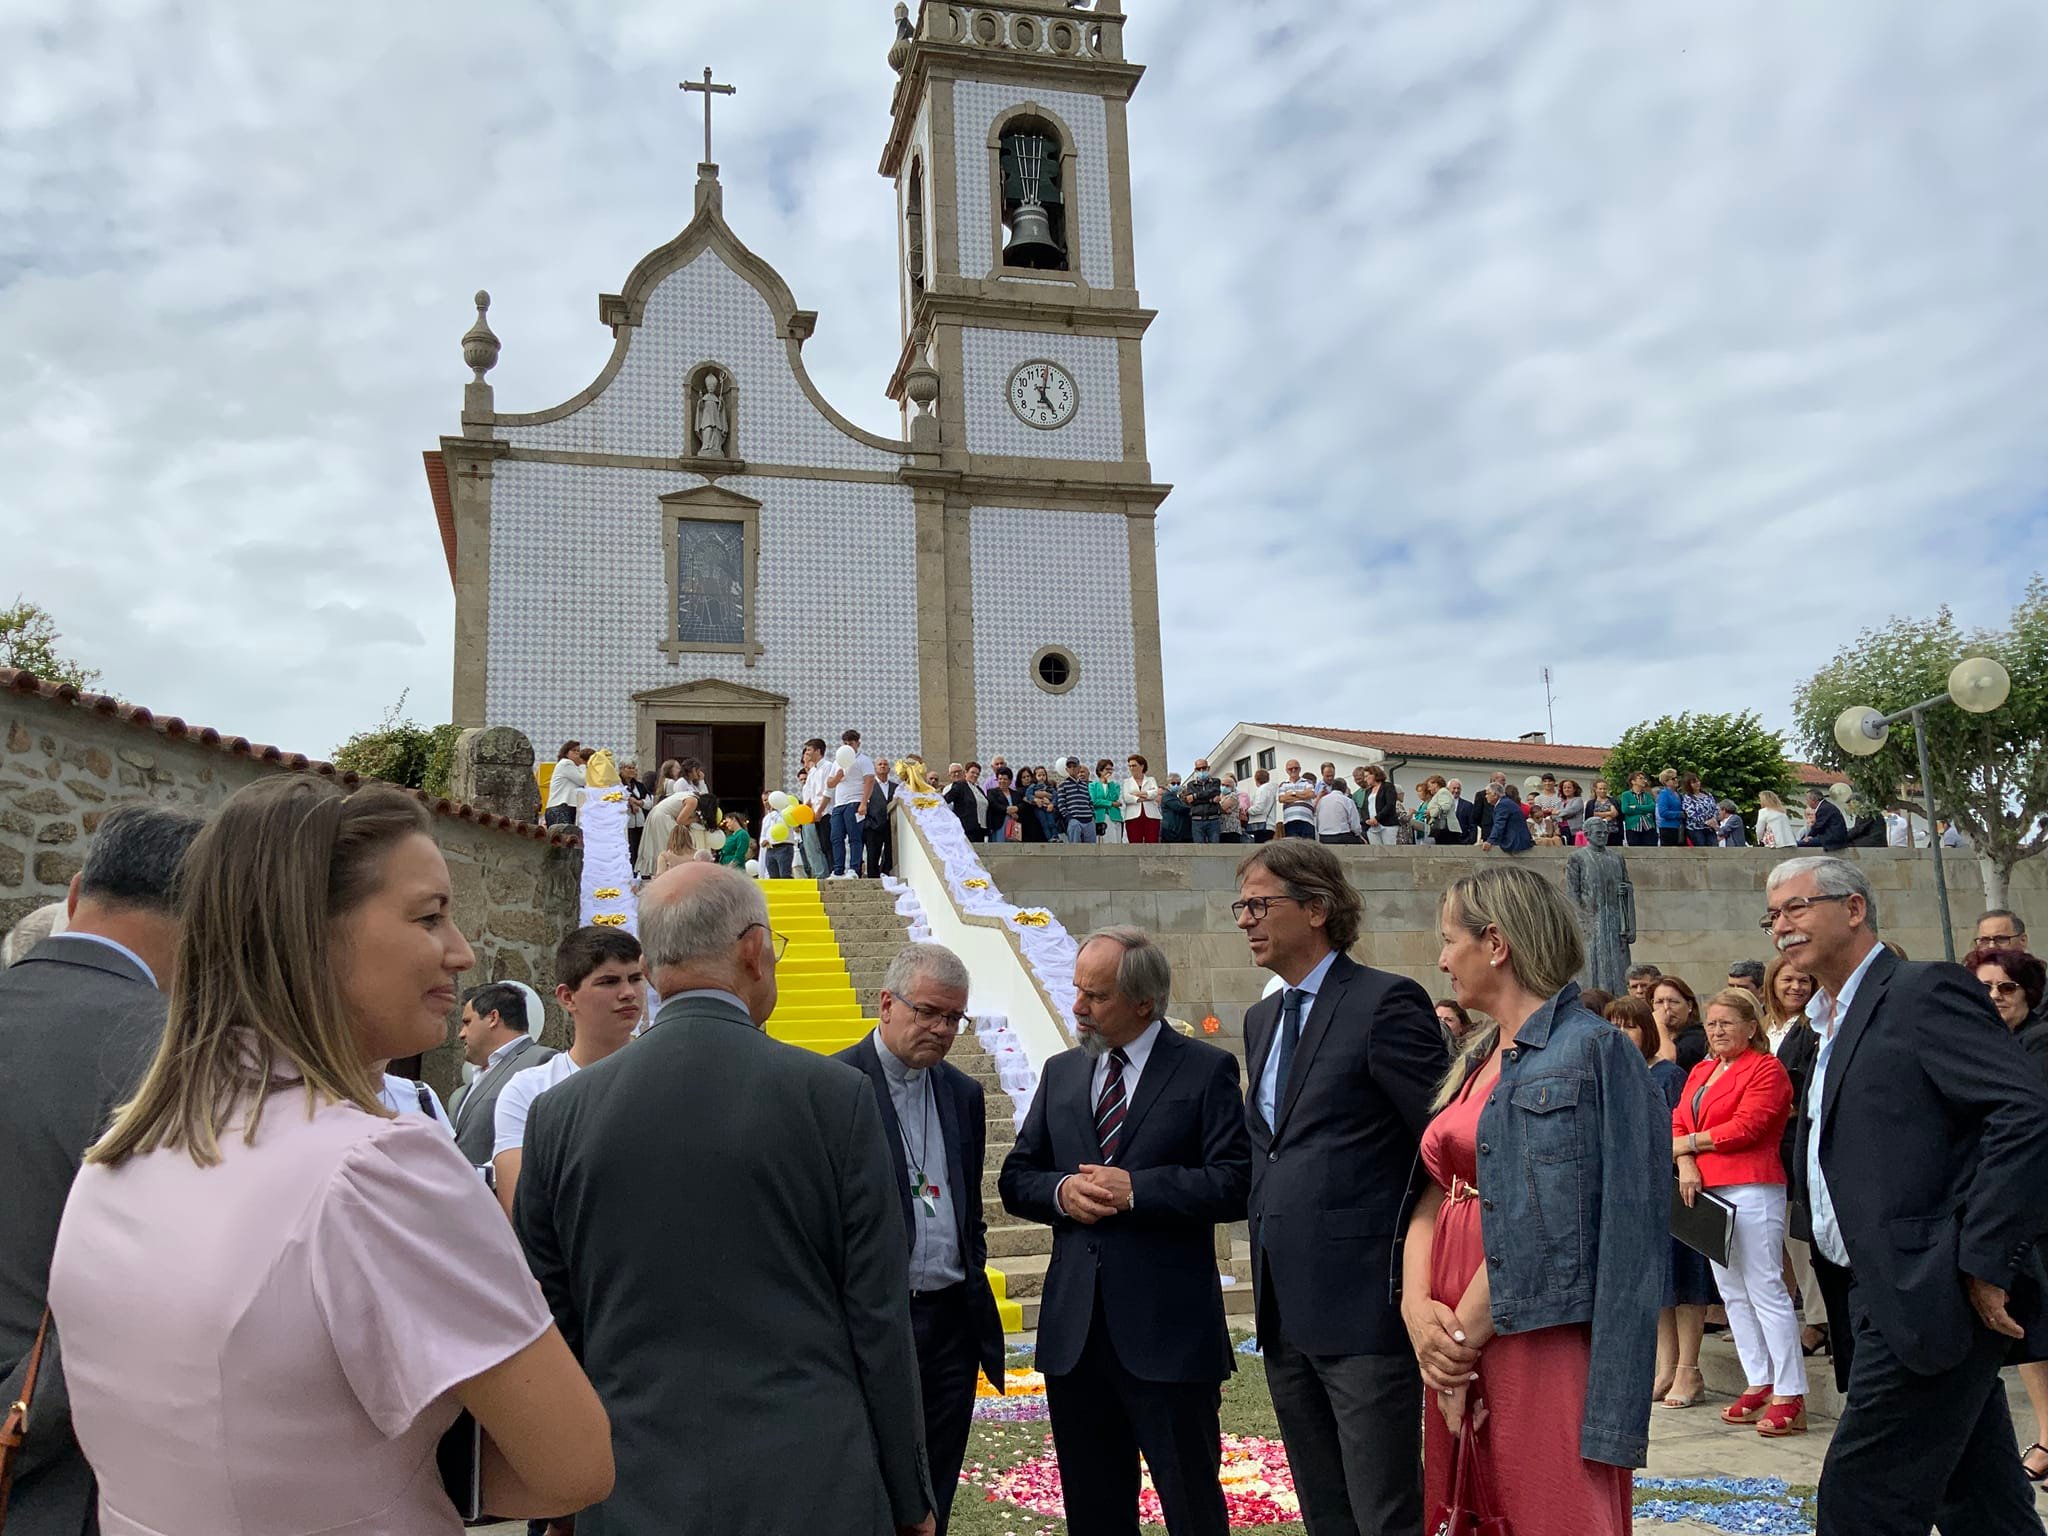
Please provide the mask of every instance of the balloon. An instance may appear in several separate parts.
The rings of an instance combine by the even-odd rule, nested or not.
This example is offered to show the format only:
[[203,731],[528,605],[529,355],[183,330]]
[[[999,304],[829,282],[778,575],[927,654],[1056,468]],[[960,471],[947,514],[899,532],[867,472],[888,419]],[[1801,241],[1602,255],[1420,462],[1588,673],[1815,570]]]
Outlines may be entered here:
[[715,853],[722,850],[726,841],[726,835],[721,831],[712,831],[707,838],[707,845],[711,851]]
[[776,826],[784,826],[788,824],[785,816],[770,813],[763,821],[761,830],[764,837]]
[[779,790],[771,793],[768,798],[771,809],[779,812],[787,809],[790,804],[790,796],[784,792]]
[[759,878],[762,870],[761,862],[756,859],[749,859],[745,866],[745,872],[749,877]]
[[766,833],[769,842],[778,845],[789,841],[791,836],[790,830],[787,825],[778,823]]
[[855,764],[858,758],[858,752],[851,744],[841,746],[835,756],[836,765],[842,770],[850,770]]
[[796,805],[787,812],[787,822],[799,827],[810,825],[816,821],[815,809],[807,805]]

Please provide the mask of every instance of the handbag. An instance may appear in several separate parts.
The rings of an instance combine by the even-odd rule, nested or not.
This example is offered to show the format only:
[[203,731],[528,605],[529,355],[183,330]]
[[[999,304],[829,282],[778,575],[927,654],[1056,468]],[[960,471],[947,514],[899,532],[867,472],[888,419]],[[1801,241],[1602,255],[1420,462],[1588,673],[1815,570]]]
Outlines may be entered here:
[[4,1530],[8,1503],[17,1455],[26,1437],[30,1412],[51,1320],[50,1310],[46,1307],[43,1312],[25,1370],[19,1396],[0,1421],[0,1530]]
[[1461,1425],[1453,1454],[1449,1504],[1434,1516],[1429,1527],[1430,1536],[1513,1536],[1512,1528],[1504,1515],[1500,1515],[1489,1471],[1479,1447],[1473,1413],[1468,1411]]

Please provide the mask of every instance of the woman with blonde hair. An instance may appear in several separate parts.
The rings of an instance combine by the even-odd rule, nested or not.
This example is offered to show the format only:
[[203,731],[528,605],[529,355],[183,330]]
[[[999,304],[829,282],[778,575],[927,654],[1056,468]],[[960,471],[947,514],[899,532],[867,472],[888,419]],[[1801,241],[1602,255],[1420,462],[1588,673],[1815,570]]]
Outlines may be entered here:
[[348,794],[311,774],[284,774],[237,792],[198,838],[184,862],[180,941],[162,1044],[136,1095],[89,1154],[69,1197],[52,1264],[50,1291],[78,1439],[98,1478],[102,1529],[123,1532],[460,1534],[464,1522],[444,1490],[434,1448],[465,1408],[482,1428],[484,1499],[494,1515],[556,1516],[607,1497],[614,1472],[606,1413],[558,1331],[501,1211],[445,1132],[419,1115],[393,1115],[380,1101],[375,1061],[416,1055],[445,1041],[458,976],[475,958],[453,920],[451,881],[422,803],[400,789],[373,783]]
[[1450,1463],[1467,1414],[1486,1429],[1470,1446],[1487,1459],[1497,1515],[1520,1536],[1606,1536],[1631,1529],[1631,1468],[1645,1463],[1649,1414],[1641,1387],[1652,1371],[1668,1218],[1669,1164],[1659,1131],[1662,1113],[1637,1047],[1578,1002],[1583,948],[1574,915],[1551,883],[1527,867],[1495,865],[1453,883],[1440,906],[1440,968],[1450,976],[1459,1004],[1488,1017],[1467,1036],[1437,1097],[1421,1151],[1429,1175],[1406,1233],[1402,1311],[1426,1385],[1424,1473],[1431,1528],[1450,1500]]
[[1743,988],[1727,988],[1709,1000],[1704,1021],[1711,1055],[1692,1070],[1672,1119],[1672,1152],[1680,1197],[1688,1207],[1707,1188],[1734,1207],[1728,1262],[1711,1265],[1746,1378],[1745,1390],[1720,1416],[1728,1424],[1751,1424],[1766,1438],[1806,1432],[1806,1379],[1797,1320],[1783,1278],[1781,1259],[1787,1212],[1787,1182],[1779,1145],[1794,1103],[1790,1078],[1766,1047],[1764,1019],[1755,996]]
[[1759,807],[1754,826],[1756,846],[1775,848],[1790,848],[1798,845],[1788,812],[1781,797],[1773,791],[1763,790],[1758,795]]

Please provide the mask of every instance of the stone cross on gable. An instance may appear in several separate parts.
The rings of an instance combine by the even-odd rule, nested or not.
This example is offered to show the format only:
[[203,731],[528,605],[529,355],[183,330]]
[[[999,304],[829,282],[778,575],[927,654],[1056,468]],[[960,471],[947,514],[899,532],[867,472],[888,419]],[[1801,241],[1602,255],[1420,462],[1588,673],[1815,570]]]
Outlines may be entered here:
[[704,130],[705,136],[704,163],[712,164],[712,99],[715,94],[736,95],[736,87],[729,84],[718,84],[713,82],[713,70],[707,66],[703,72],[702,82],[689,81],[679,82],[679,88],[687,92],[701,93],[704,98]]

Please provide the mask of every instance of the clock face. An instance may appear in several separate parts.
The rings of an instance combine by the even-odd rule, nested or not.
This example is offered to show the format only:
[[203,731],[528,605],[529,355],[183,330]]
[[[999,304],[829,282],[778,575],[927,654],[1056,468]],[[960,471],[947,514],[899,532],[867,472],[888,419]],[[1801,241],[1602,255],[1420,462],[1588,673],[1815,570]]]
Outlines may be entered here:
[[1042,359],[1024,363],[1010,375],[1006,393],[1010,408],[1028,426],[1049,430],[1060,428],[1073,418],[1078,404],[1078,392],[1070,375],[1058,364]]

